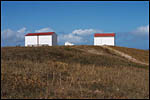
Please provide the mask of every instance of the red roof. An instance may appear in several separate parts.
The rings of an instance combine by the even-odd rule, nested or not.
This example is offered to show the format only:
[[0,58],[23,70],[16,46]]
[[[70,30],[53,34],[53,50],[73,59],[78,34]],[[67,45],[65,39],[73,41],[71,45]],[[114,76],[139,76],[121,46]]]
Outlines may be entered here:
[[56,32],[45,32],[41,33],[29,33],[24,36],[29,36],[42,35],[51,35],[55,33]]
[[114,38],[115,34],[116,33],[96,33],[95,32],[94,37],[102,37],[109,36],[107,37],[111,36],[112,37],[113,36]]

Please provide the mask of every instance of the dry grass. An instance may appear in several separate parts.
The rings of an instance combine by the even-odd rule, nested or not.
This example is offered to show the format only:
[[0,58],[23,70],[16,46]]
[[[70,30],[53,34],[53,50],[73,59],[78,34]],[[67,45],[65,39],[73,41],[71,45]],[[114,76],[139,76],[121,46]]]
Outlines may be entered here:
[[56,46],[54,47],[43,47],[33,48],[15,47],[1,48],[1,54],[2,52],[1,61],[1,98],[29,98],[47,98],[51,99],[62,98],[95,98],[138,98],[149,98],[149,68],[146,66],[136,64],[127,61],[110,53],[110,52],[97,47],[93,47],[87,46],[87,48],[94,48],[97,50],[102,51],[106,54],[105,56],[87,53],[79,50],[78,48],[86,49],[86,46],[82,48],[83,47],[72,47]]
[[149,63],[149,50],[144,50],[132,48],[122,47],[114,46],[110,46],[113,48],[120,51],[125,53],[128,54],[134,58],[135,58],[140,61],[142,61],[146,63]]

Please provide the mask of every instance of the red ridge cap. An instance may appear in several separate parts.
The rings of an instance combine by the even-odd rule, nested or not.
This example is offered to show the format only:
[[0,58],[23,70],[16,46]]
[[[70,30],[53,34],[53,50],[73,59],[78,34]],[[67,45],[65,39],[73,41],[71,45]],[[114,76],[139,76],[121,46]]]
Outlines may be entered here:
[[116,33],[96,33],[95,32],[94,37],[102,37],[109,36],[107,37],[111,36],[112,37],[113,36],[114,38],[115,34]]
[[30,36],[43,35],[51,35],[55,33],[56,32],[43,32],[39,33],[29,33],[24,36]]

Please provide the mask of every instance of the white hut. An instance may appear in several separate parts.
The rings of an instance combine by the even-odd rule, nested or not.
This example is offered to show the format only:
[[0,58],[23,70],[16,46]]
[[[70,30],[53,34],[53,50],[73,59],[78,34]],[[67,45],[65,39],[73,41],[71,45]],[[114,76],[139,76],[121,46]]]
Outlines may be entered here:
[[65,42],[65,46],[71,46],[75,44],[69,42]]
[[110,45],[114,46],[115,44],[115,33],[95,33],[94,36],[94,45]]
[[44,45],[51,46],[57,45],[57,34],[54,32],[46,32],[42,33],[29,33],[25,35],[25,46],[40,46]]

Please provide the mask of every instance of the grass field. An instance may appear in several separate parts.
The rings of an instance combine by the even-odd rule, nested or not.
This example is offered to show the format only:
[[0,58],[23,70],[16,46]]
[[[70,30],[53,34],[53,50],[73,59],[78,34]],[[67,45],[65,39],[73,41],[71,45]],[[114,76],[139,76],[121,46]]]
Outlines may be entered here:
[[[84,98],[117,99],[117,98],[136,99],[149,98],[149,66],[133,63],[122,57],[114,54],[113,52],[107,49],[101,47],[95,46],[54,46],[52,47],[2,47],[1,50],[1,98],[5,99],[6,98],[18,98],[16,99],[23,98],[33,99],[38,98],[46,98],[53,99],[62,98],[60,99],[67,98],[78,98],[82,99]],[[136,49],[125,50],[120,47],[113,47],[132,56],[133,56],[137,59],[149,63],[149,51],[140,50]],[[136,51],[138,54],[137,56]]]

